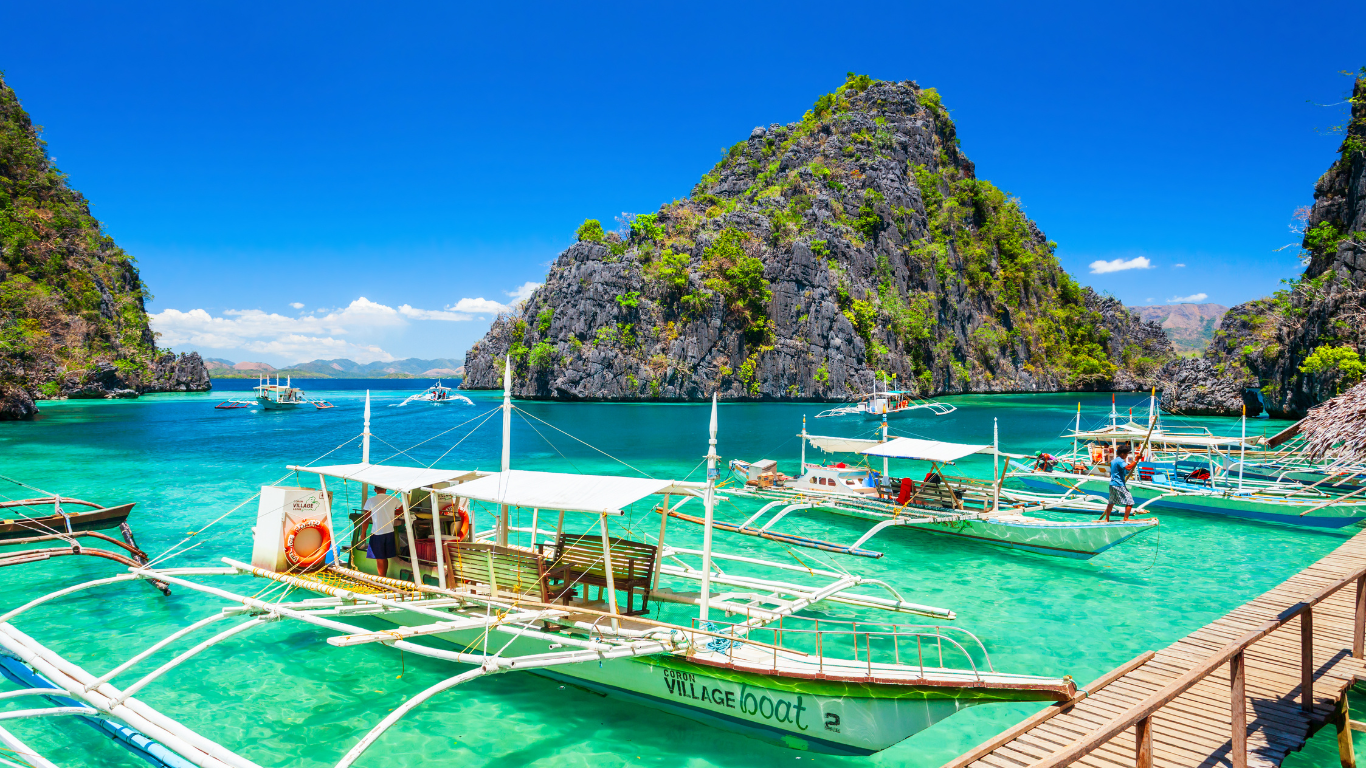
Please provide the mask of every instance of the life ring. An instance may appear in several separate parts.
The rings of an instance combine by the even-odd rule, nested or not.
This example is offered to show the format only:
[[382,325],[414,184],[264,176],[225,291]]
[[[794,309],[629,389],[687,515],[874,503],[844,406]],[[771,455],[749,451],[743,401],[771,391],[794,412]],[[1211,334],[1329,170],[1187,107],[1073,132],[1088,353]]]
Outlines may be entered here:
[[458,507],[453,503],[448,503],[441,508],[441,514],[452,514],[459,519],[457,520],[455,541],[468,541],[470,532],[470,520],[467,511],[463,506]]
[[[323,560],[330,548],[332,537],[330,530],[324,521],[316,519],[307,519],[296,524],[286,533],[284,545],[285,556],[291,567],[301,569],[313,567]],[[315,535],[317,539],[316,548],[306,555],[299,552],[297,546],[303,544],[311,544]],[[300,534],[304,534],[303,541],[300,541]],[[307,535],[308,531],[313,531],[312,535]]]

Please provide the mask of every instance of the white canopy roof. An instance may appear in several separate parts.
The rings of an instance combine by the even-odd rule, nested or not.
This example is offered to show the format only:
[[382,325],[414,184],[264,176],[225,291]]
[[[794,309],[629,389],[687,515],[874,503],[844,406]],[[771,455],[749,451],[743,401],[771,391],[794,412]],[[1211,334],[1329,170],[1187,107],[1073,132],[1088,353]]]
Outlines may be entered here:
[[456,470],[357,463],[342,465],[320,466],[290,466],[289,469],[364,483],[399,492],[406,492],[419,488],[453,483],[476,478],[489,473],[467,470]]
[[881,440],[825,436],[807,435],[806,438],[812,446],[827,452],[839,452],[856,453],[868,448],[881,444]]
[[695,496],[694,489],[704,488],[705,484],[670,480],[516,470],[507,470],[464,483],[452,493],[474,500],[520,507],[621,515],[623,508],[652,494],[671,493]]
[[860,451],[864,455],[948,463],[978,452],[992,453],[992,447],[988,445],[972,445],[899,437],[884,443],[880,443]]

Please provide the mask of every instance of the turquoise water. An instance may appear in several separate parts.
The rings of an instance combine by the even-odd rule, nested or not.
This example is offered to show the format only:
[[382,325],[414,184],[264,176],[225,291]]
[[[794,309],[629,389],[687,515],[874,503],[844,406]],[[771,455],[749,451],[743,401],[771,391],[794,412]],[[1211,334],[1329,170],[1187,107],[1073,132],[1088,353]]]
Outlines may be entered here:
[[[389,407],[426,385],[414,382],[304,382],[311,396],[332,400],[336,409],[269,413],[211,408],[245,382],[222,382],[214,394],[155,395],[134,401],[47,402],[38,421],[0,424],[0,473],[48,490],[107,503],[138,502],[132,522],[142,548],[156,555],[183,541],[191,547],[166,565],[216,565],[221,556],[249,559],[254,501],[207,529],[207,524],[285,474],[284,465],[308,463],[337,448],[325,463],[358,462],[362,387],[403,387],[374,391],[374,460],[403,451],[414,461],[455,468],[497,469],[500,449],[497,415],[472,436],[456,426],[498,404],[498,393],[471,393],[475,405]],[[882,559],[840,558],[840,565],[894,583],[910,600],[954,609],[960,625],[983,638],[999,671],[1073,676],[1083,684],[1141,652],[1163,646],[1272,586],[1328,552],[1358,529],[1324,532],[1164,511],[1161,529],[1083,563],[904,531],[887,531],[868,545],[885,553]],[[516,672],[476,681],[430,700],[384,736],[357,765],[581,766],[646,765],[741,768],[777,765],[939,766],[1040,705],[994,705],[972,708],[872,758],[838,758],[797,752]],[[138,694],[144,701],[264,766],[331,766],[372,726],[405,698],[454,673],[452,667],[371,645],[337,649],[324,643],[327,632],[279,621],[218,645]],[[139,583],[101,588],[27,613],[15,625],[99,675],[161,637],[223,605],[180,588],[168,599]],[[701,478],[708,412],[706,406],[518,403],[521,409],[656,476]],[[893,426],[894,433],[989,444],[996,417],[1004,450],[1063,449],[1056,436],[1072,423],[1079,398],[1087,421],[1099,421],[1109,408],[1109,395],[956,396],[953,415],[908,418]],[[775,458],[789,471],[796,467],[801,419],[824,408],[817,404],[722,404],[718,451],[726,458]],[[513,418],[513,467],[588,472],[631,471],[539,422]],[[87,727],[50,721],[5,724],[63,767],[143,765]],[[3,609],[66,584],[113,574],[118,566],[91,558],[63,558],[0,570]],[[793,514],[784,530],[852,542],[867,526],[856,520]],[[774,542],[717,534],[727,550],[792,561],[788,550]],[[808,421],[811,432],[856,436],[875,427],[859,420]],[[268,584],[244,577],[212,577],[205,581],[254,595]],[[189,646],[181,643],[114,681],[124,686]],[[621,522],[633,530],[656,530],[658,517],[638,511]],[[698,528],[673,522],[670,541],[699,544]],[[734,501],[717,509],[723,519],[738,520],[751,505]],[[962,465],[969,472],[990,477],[990,459],[978,456]],[[1237,432],[1234,419],[1190,419],[1220,431]],[[1277,432],[1285,423],[1251,422],[1249,432]],[[1138,396],[1120,395],[1120,407],[1147,408]],[[2,498],[22,498],[24,490],[0,482]],[[810,562],[837,556],[798,549],[797,556]]]

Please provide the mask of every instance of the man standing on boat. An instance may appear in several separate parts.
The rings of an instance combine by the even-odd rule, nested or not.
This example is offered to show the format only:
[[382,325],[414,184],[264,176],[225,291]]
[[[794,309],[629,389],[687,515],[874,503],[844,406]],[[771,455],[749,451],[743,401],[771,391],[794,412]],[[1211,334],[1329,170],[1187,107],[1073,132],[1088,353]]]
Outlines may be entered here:
[[398,553],[394,528],[394,519],[399,500],[396,496],[387,495],[386,489],[376,486],[374,490],[376,494],[365,502],[363,509],[370,514],[372,525],[367,547],[367,555],[376,562],[377,572],[380,577],[386,577],[389,558],[397,557]]
[[1134,500],[1127,486],[1127,476],[1136,466],[1138,459],[1137,455],[1131,460],[1127,459],[1132,449],[1129,443],[1122,443],[1117,447],[1116,456],[1110,463],[1110,476],[1109,501],[1101,520],[1109,523],[1111,513],[1116,504],[1124,505],[1123,521],[1128,521],[1134,504]]

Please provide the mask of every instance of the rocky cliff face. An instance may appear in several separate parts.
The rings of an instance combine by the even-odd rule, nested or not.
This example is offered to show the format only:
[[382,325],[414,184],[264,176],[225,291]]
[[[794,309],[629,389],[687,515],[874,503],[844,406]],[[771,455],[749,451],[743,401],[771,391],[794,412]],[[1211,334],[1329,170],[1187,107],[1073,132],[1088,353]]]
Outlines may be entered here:
[[1302,245],[1307,269],[1294,284],[1270,297],[1235,306],[1227,312],[1202,361],[1182,361],[1167,365],[1162,372],[1165,407],[1180,413],[1239,414],[1245,389],[1259,389],[1266,409],[1275,416],[1297,417],[1366,375],[1360,355],[1366,351],[1366,71],[1364,67],[1351,96],[1351,118],[1337,159],[1315,185],[1314,204],[1306,216]]
[[705,175],[689,197],[630,220],[621,233],[604,233],[599,222],[585,221],[576,243],[558,256],[543,286],[513,314],[500,318],[467,355],[464,388],[500,388],[503,355],[515,358],[514,393],[520,397],[567,399],[700,399],[715,391],[730,399],[840,399],[872,389],[876,374],[893,375],[898,386],[921,394],[1144,387],[1173,349],[1160,327],[1077,285],[1057,264],[1053,245],[1010,197],[982,179],[959,147],[955,128],[934,89],[852,76],[844,86],[818,100],[799,122],[756,128]]
[[125,397],[153,391],[208,390],[209,379],[197,354],[179,357],[157,349],[144,306],[145,289],[132,259],[104,234],[80,193],[68,187],[66,177],[53,166],[36,131],[12,90],[0,79],[0,419],[29,418],[38,412],[34,400],[68,397]]

